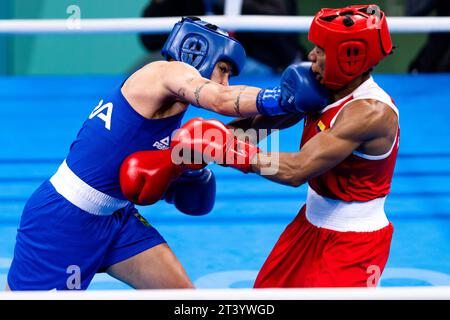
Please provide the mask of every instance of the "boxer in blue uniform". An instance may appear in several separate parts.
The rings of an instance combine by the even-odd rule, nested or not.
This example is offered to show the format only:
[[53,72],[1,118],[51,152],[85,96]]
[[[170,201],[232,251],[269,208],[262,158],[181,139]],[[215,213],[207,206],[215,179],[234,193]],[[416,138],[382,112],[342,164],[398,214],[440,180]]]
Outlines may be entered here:
[[[175,255],[162,237],[138,212],[134,204],[151,204],[150,198],[157,200],[166,197],[182,211],[188,213],[206,213],[212,209],[214,178],[209,170],[199,167],[200,171],[174,170],[177,174],[170,177],[160,176],[152,182],[151,188],[140,189],[139,182],[127,176],[120,178],[119,173],[125,159],[138,164],[141,158],[157,167],[166,163],[173,131],[180,127],[183,115],[189,104],[232,116],[252,116],[262,113],[269,116],[297,112],[301,100],[322,99],[321,94],[307,88],[304,97],[292,99],[292,86],[264,90],[247,86],[228,86],[228,76],[238,75],[244,65],[245,51],[241,45],[217,27],[195,18],[185,18],[175,25],[162,51],[167,61],[153,62],[136,72],[110,93],[99,96],[99,102],[83,125],[71,147],[68,155],[55,174],[36,190],[25,205],[17,235],[13,261],[8,274],[7,290],[49,290],[86,289],[96,273],[103,271],[135,288],[192,288],[193,284]],[[130,188],[139,188],[138,196],[134,197]],[[178,196],[183,192],[191,192],[193,196]],[[155,172],[156,167],[143,173]],[[194,204],[185,199],[196,199]],[[163,190],[162,195],[153,190]],[[198,203],[204,203],[203,207],[198,208]]]

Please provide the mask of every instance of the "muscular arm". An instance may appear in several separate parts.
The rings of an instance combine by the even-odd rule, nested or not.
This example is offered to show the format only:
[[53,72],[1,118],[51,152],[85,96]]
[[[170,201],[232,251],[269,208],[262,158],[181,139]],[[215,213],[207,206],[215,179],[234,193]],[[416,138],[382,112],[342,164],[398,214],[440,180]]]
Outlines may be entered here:
[[202,77],[196,69],[186,64],[174,61],[167,64],[166,70],[163,74],[163,83],[169,92],[180,100],[217,113],[229,116],[250,116],[258,114],[256,106],[256,97],[261,89],[249,86],[224,86]]
[[[310,179],[323,173],[340,163],[354,151],[365,143],[377,139],[384,142],[373,148],[373,152],[380,154],[387,151],[393,143],[397,126],[397,116],[389,107],[381,103],[368,100],[361,100],[348,105],[338,116],[332,128],[321,132],[308,141],[298,153],[270,153],[258,155],[257,163],[252,166],[252,170],[270,180],[283,184],[294,186],[299,186],[306,182]],[[264,170],[270,167],[278,168],[273,175],[265,175]]]

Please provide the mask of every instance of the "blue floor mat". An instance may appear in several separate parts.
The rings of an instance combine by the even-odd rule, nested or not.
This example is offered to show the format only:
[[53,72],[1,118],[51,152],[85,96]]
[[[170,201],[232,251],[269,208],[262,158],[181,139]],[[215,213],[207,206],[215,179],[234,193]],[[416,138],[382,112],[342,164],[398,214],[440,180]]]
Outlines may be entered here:
[[[375,80],[392,96],[400,110],[401,136],[400,151],[392,186],[392,192],[386,203],[386,211],[395,228],[391,253],[386,270],[381,280],[381,286],[438,285],[450,285],[450,124],[450,110],[447,106],[449,101],[450,75],[375,75]],[[162,202],[150,207],[140,208],[141,212],[164,236],[197,286],[205,288],[251,287],[258,271],[282,231],[295,216],[305,199],[306,187],[293,188],[276,184],[255,175],[242,176],[239,172],[213,165],[217,180],[217,200],[213,213],[203,217],[185,217],[171,206]],[[0,176],[0,288],[3,284],[12,258],[16,231],[24,203],[37,186],[54,172],[65,156],[82,123],[99,101],[99,92],[105,91],[121,82],[124,77],[112,76],[86,76],[82,77],[0,77]],[[297,125],[280,133],[280,150],[295,151],[300,143],[301,126]],[[129,289],[124,285],[102,273],[95,277],[90,289]],[[277,84],[277,77],[259,78],[241,78],[233,81],[263,87]],[[191,107],[184,120],[196,116],[219,119],[227,122],[229,118]]]

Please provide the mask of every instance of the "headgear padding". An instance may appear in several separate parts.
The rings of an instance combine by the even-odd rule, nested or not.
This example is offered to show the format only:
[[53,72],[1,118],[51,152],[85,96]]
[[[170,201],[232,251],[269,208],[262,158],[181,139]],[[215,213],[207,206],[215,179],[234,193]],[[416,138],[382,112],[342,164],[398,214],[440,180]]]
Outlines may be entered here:
[[339,89],[358,76],[367,71],[392,52],[392,43],[385,15],[376,5],[356,5],[337,9],[330,9],[326,8],[321,10],[315,15],[308,34],[308,39],[317,46],[325,50],[326,57],[324,75],[324,85],[331,89]]
[[164,57],[168,60],[171,58],[191,65],[197,69],[204,78],[211,78],[216,63],[220,61],[226,61],[232,64],[233,68],[233,76],[238,75],[241,71],[244,65],[246,57],[245,50],[239,42],[232,38],[227,33],[216,26],[208,23],[197,18],[184,18],[175,24],[161,52]]

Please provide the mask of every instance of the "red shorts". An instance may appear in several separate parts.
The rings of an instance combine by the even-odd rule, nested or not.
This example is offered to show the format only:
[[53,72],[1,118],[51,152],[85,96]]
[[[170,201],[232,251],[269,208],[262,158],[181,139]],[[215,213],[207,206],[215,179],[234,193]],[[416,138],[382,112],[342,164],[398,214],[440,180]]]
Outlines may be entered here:
[[382,229],[370,232],[341,232],[314,226],[306,219],[305,212],[306,207],[303,206],[296,218],[288,225],[265,262],[256,279],[254,286],[256,288],[299,287],[359,287],[376,286],[388,259],[393,231],[392,223]]

